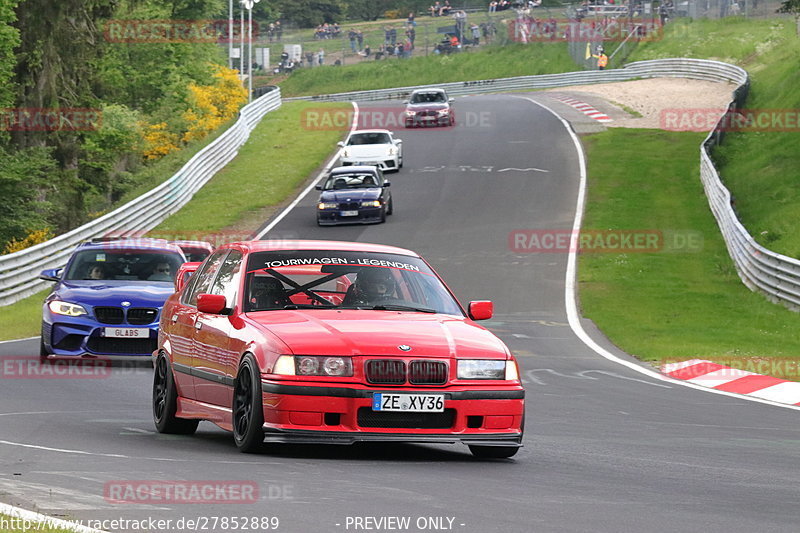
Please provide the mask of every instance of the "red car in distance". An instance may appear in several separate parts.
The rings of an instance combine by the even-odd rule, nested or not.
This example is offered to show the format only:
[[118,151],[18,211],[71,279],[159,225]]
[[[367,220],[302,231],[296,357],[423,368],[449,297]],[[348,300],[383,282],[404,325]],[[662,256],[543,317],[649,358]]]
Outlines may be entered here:
[[176,283],[180,289],[165,302],[160,325],[152,396],[154,421],[158,432],[192,434],[203,419],[232,432],[237,447],[246,453],[258,450],[263,442],[348,444],[364,441],[467,444],[476,457],[511,458],[522,444],[525,397],[516,361],[502,341],[474,321],[492,318],[492,303],[487,301],[470,302],[466,312],[425,260],[412,251],[381,245],[325,241],[250,241],[225,244],[217,249],[191,276]]
[[178,246],[183,252],[189,262],[201,262],[215,250],[212,244],[204,241],[186,240],[169,241]]

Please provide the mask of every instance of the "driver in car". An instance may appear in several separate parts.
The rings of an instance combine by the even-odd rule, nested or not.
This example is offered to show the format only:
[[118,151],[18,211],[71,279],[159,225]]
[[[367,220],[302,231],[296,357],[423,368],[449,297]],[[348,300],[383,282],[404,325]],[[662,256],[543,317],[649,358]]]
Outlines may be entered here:
[[395,281],[389,269],[376,267],[363,270],[358,273],[356,281],[349,289],[342,303],[343,306],[364,305],[374,305],[382,301],[394,298]]

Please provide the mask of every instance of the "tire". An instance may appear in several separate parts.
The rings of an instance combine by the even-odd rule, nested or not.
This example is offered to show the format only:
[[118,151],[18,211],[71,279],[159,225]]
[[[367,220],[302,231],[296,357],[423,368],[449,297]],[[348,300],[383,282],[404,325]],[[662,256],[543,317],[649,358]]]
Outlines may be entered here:
[[386,207],[384,207],[381,212],[380,224],[381,223],[385,223],[386,221],[387,215],[387,211]]
[[401,168],[403,168],[403,160],[402,156],[401,156],[398,161],[398,171]]
[[496,459],[509,458],[513,456],[518,452],[519,448],[514,446],[491,446],[469,445],[469,449],[474,456],[480,458],[489,458]]
[[260,372],[254,357],[250,354],[246,354],[241,360],[235,384],[232,409],[232,421],[235,445],[242,453],[252,453],[258,451],[262,446],[264,440],[263,425],[264,424]]
[[196,419],[185,419],[176,417],[177,403],[177,393],[173,376],[168,359],[164,354],[160,354],[155,365],[152,398],[153,416],[156,429],[160,433],[190,435],[195,432],[200,421]]
[[49,362],[48,356],[51,354],[47,351],[43,338],[44,337],[40,337],[40,364],[48,364]]
[[386,214],[388,215],[392,215],[393,213],[393,199],[390,198]]

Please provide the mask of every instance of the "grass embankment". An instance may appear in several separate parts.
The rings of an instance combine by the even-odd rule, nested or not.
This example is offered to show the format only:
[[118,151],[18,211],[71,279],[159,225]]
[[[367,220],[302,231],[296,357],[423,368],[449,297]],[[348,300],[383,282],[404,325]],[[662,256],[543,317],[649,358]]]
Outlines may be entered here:
[[[665,57],[692,57],[716,59],[736,64],[748,70],[751,77],[751,89],[746,109],[767,111],[753,115],[768,120],[766,131],[752,130],[728,133],[722,145],[714,150],[713,155],[724,181],[735,197],[739,218],[754,238],[765,247],[792,257],[800,257],[800,232],[796,231],[796,221],[800,219],[800,188],[796,185],[800,174],[800,61],[800,41],[795,32],[793,19],[746,20],[741,17],[721,20],[680,21],[669,26],[663,41],[640,44],[630,60],[655,59]],[[770,131],[773,117],[780,119],[788,131]]]
[[529,44],[491,45],[470,51],[446,55],[432,55],[401,60],[393,58],[380,61],[368,60],[356,65],[333,68],[302,69],[294,73],[279,85],[284,96],[308,95],[442,83],[469,80],[476,80],[573,71],[580,69],[571,59],[565,46],[558,43],[533,43]]
[[699,358],[799,381],[796,362],[800,356],[800,338],[794,333],[800,326],[800,315],[768,301],[742,284],[732,264],[700,183],[697,149],[705,134],[639,130],[612,129],[585,138],[589,164],[589,195],[583,227],[589,229],[661,230],[667,236],[702,235],[702,246],[692,248],[620,254],[602,253],[583,253],[579,265],[580,299],[584,316],[590,318],[623,350],[647,361],[671,361]]
[[[248,237],[270,214],[269,208],[278,205],[292,195],[296,189],[331,153],[331,148],[343,136],[341,131],[312,129],[303,126],[303,110],[325,108],[351,110],[349,104],[326,104],[302,102],[290,102],[265,117],[251,134],[249,141],[239,150],[239,155],[204,186],[189,203],[154,230],[151,235],[172,238],[201,238],[227,230],[217,236],[215,244]],[[39,335],[41,324],[41,304],[48,291],[43,291],[14,304],[0,308],[0,340],[17,339]]]
[[262,210],[278,205],[289,197],[330,154],[337,141],[341,140],[344,131],[308,128],[302,118],[306,110],[328,109],[350,111],[350,104],[325,104],[306,102],[286,102],[279,110],[269,113],[257,126],[235,159],[221,170],[179,211],[151,232],[157,235],[186,235],[217,232],[223,229],[237,228],[246,233],[238,238],[244,238],[267,219]]

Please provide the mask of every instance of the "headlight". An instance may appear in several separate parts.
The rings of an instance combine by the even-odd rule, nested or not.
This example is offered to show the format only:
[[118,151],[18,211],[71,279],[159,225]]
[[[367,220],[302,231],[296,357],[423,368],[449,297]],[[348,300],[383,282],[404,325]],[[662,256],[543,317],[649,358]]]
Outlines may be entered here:
[[348,377],[353,375],[352,361],[350,357],[308,356],[295,356],[294,359],[296,375],[307,376],[325,376]]
[[457,375],[459,379],[476,379],[499,380],[506,379],[506,360],[459,360],[457,367]]
[[56,300],[52,300],[48,305],[50,311],[56,314],[75,317],[88,314],[85,308],[80,305]]
[[321,202],[317,205],[319,210],[331,209],[335,209],[338,207],[336,203],[328,202]]
[[406,116],[411,117],[416,115],[415,111],[407,110],[405,112]]
[[438,110],[438,115],[441,116],[445,116],[450,113],[448,109],[441,109],[443,110]]
[[361,206],[364,207],[379,207],[381,206],[381,202],[377,200],[373,201],[367,201],[361,202]]

